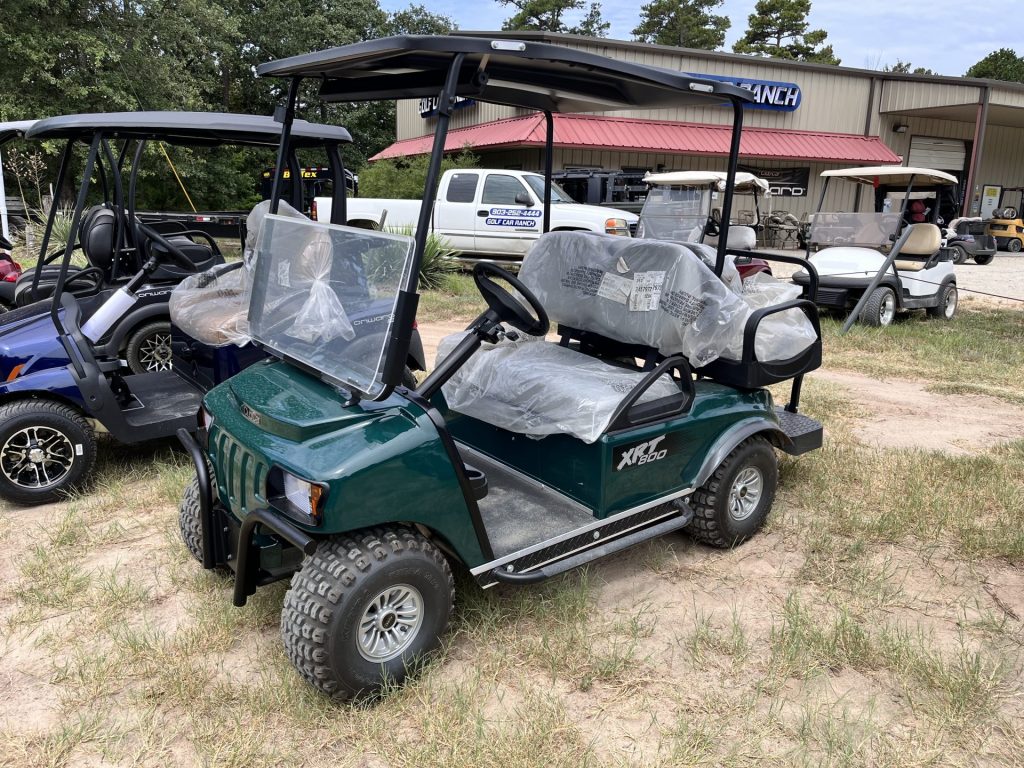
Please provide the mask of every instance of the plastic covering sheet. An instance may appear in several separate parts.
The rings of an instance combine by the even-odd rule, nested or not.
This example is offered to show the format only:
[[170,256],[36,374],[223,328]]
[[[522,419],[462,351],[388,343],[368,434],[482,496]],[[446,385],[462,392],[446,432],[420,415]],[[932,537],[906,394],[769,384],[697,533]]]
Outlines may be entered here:
[[697,368],[718,359],[749,313],[749,307],[695,254],[699,252],[712,259],[711,249],[653,240],[619,238],[589,233],[554,233],[542,235],[523,264],[519,278],[533,291],[547,311],[552,322],[595,333],[624,342],[654,347],[663,355],[683,354]]
[[[219,265],[208,271],[190,276],[174,287],[170,297],[169,308],[172,323],[195,340],[214,347],[230,345],[243,346],[250,341],[247,318],[256,243],[264,221],[270,210],[270,201],[263,201],[255,206],[247,217],[242,265]],[[309,220],[304,215],[282,200],[279,206],[279,216]]]
[[172,323],[189,336],[204,344],[215,347],[230,345],[243,346],[250,341],[244,322],[248,304],[247,285],[247,272],[243,265],[219,265],[213,269],[190,276],[176,286],[170,295],[169,310]]
[[[768,315],[761,320],[756,329],[754,349],[756,358],[760,361],[787,360],[800,354],[816,342],[817,334],[813,326],[803,311],[794,308]],[[752,310],[773,306],[799,298],[803,289],[799,285],[781,281],[763,272],[758,272],[743,280],[743,299]],[[743,337],[741,332],[721,355],[728,359],[739,359],[742,354]]]
[[[618,367],[568,348],[532,337],[525,336],[515,342],[504,340],[496,345],[484,344],[442,388],[448,406],[457,412],[516,433],[539,437],[560,433],[570,434],[587,443],[595,442],[606,430],[619,404],[645,377],[645,373]],[[666,374],[653,383],[640,399],[641,403],[678,394],[680,386]],[[438,347],[438,365],[466,334],[459,333],[443,338]]]
[[[665,356],[681,354],[695,367],[703,367],[718,358],[740,359],[745,325],[751,311],[798,297],[801,289],[766,276],[746,291],[731,258],[727,258],[721,279],[712,272],[716,252],[708,246],[622,238],[585,232],[557,233],[541,235],[525,262],[519,276],[544,306],[552,322],[593,332],[619,341],[653,347]],[[812,325],[799,309],[766,317],[756,338],[757,357],[762,362],[786,360],[794,356],[793,348],[805,349],[817,338]]]

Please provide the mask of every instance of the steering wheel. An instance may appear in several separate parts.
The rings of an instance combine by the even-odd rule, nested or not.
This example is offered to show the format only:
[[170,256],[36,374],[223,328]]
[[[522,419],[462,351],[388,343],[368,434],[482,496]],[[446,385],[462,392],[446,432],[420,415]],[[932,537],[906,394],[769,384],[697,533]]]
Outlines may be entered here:
[[150,240],[163,248],[167,253],[175,264],[186,271],[194,273],[199,271],[198,266],[175,245],[169,240],[150,226],[141,222],[136,222],[136,228]]
[[[544,336],[549,330],[549,320],[546,312],[532,292],[517,278],[505,270],[491,263],[478,262],[473,269],[473,278],[477,287],[490,309],[499,321],[508,323],[518,330],[533,336]],[[497,278],[508,283],[521,295],[526,304],[492,279]]]

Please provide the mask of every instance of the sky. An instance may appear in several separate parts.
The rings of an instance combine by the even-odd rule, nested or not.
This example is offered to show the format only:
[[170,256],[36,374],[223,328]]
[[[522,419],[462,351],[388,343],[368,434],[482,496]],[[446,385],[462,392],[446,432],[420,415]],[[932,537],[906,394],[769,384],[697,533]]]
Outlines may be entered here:
[[[961,76],[973,64],[995,50],[1006,47],[1015,49],[1019,55],[1024,55],[1024,43],[1021,36],[1021,0],[854,0],[813,0],[809,19],[812,29],[823,28],[843,66],[877,69],[900,60],[931,69],[941,75]],[[504,19],[512,15],[512,8],[502,6],[495,0],[460,1],[456,0],[417,0],[430,11],[451,17],[461,30],[483,30],[500,29]],[[611,24],[609,38],[629,40],[636,24],[640,6],[648,0],[602,0],[602,15]],[[720,12],[731,17],[732,25],[726,40],[726,51],[744,33],[756,0],[725,0]],[[410,5],[410,0],[381,0],[381,6],[390,12]]]

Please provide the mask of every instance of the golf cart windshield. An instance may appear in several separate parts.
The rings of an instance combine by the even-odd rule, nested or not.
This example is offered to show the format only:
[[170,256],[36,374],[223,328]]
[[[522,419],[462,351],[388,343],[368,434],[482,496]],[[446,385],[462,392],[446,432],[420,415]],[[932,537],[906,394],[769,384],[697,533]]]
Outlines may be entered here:
[[897,212],[871,213],[816,213],[811,216],[811,225],[809,241],[814,244],[828,246],[859,246],[876,247],[889,245],[893,243],[901,221],[901,214]]
[[702,238],[709,214],[710,190],[706,188],[686,187],[652,187],[641,211],[637,237],[690,242],[700,242]]
[[384,373],[399,292],[408,279],[414,240],[409,237],[268,214],[258,240],[249,313],[250,335],[268,349],[311,368],[355,393],[373,400],[385,390]]

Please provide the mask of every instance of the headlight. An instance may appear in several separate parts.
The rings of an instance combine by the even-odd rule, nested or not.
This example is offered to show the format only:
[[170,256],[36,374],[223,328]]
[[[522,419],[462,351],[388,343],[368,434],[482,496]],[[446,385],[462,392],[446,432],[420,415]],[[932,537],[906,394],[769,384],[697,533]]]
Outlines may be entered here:
[[605,232],[610,235],[629,236],[629,230],[626,220],[619,218],[608,218],[605,223]]
[[307,524],[320,525],[323,509],[327,494],[327,486],[303,479],[278,467],[273,467],[268,475],[267,484],[267,499],[274,508],[294,519]]

